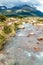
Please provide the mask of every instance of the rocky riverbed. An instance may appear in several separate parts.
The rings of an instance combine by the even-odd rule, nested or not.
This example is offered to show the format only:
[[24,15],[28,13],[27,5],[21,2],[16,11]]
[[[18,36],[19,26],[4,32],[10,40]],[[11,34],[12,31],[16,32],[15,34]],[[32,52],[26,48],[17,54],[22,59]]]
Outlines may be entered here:
[[4,48],[4,50],[0,52],[0,65],[43,65],[43,25],[35,25],[27,23],[25,24],[26,23],[23,24],[24,28],[21,28],[21,29],[17,31],[16,36],[17,37],[12,37],[7,43]]

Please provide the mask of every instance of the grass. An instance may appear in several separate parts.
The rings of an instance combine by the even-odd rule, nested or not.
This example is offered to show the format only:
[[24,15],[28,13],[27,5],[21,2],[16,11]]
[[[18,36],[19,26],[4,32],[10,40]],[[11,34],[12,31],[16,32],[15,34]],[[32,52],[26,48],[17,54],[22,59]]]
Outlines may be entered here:
[[9,27],[11,26],[7,26],[6,24],[6,27],[5,25],[3,30],[5,34],[8,34],[12,32],[11,28]]
[[39,18],[38,20],[37,18],[37,23],[42,23],[43,25],[43,18]]
[[[2,49],[5,41],[10,37],[13,36],[17,35],[16,34],[17,29],[18,31],[18,27],[21,23],[22,22],[18,22],[16,23],[14,22],[13,24],[9,25],[8,25],[4,22],[0,22],[0,26],[4,27],[2,28],[4,29],[0,29],[0,49]],[[2,30],[2,31],[1,32],[1,30]]]
[[4,44],[5,38],[6,37],[0,34],[0,49],[2,49]]
[[[25,17],[21,18],[17,18],[21,20],[15,23],[15,20],[13,24],[12,22],[12,24],[8,26],[4,21],[2,21],[4,22],[0,21],[0,27],[2,24],[3,30],[2,28],[2,33],[0,29],[0,49],[4,48],[3,47],[4,42],[5,42],[8,37],[16,35],[16,31],[18,30],[18,26],[21,24],[23,23],[21,22],[26,22],[26,19],[24,18],[27,18],[28,22],[27,22],[28,24],[29,20],[31,20],[35,18],[37,21],[35,22],[38,23],[42,23],[43,25],[43,18],[36,17]],[[37,18],[38,18],[39,19],[37,19]],[[30,23],[31,23],[31,22],[30,21]]]

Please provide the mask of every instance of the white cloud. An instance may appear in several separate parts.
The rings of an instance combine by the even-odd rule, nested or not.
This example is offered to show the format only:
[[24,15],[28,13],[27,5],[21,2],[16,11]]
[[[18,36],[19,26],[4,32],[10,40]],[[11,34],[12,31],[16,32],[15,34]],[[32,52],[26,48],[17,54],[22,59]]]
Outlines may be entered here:
[[43,6],[39,6],[37,7],[36,5],[36,8],[42,12],[43,12]]
[[38,7],[37,5],[36,8],[42,12],[43,12],[43,0],[37,0],[39,3]]
[[3,5],[7,6],[8,7],[14,7],[12,6],[17,5],[23,3],[33,4],[34,7],[35,5],[37,9],[43,12],[43,0],[0,0],[0,6]]
[[39,3],[43,5],[43,0],[38,0]]
[[21,2],[27,2],[29,0],[21,0]]

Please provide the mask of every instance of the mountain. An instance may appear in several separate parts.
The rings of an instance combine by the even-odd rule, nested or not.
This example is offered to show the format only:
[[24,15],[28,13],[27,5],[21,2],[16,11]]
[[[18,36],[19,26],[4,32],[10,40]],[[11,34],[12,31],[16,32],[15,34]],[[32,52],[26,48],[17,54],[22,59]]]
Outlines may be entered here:
[[8,8],[5,6],[0,6],[0,11],[5,10]]
[[[2,7],[0,7],[0,13],[7,16],[38,16],[43,17],[43,13],[36,9],[35,7],[27,5],[23,5],[19,6],[20,5],[16,6],[15,6],[11,8],[8,8],[4,6]],[[3,10],[3,8],[4,8],[4,9]]]

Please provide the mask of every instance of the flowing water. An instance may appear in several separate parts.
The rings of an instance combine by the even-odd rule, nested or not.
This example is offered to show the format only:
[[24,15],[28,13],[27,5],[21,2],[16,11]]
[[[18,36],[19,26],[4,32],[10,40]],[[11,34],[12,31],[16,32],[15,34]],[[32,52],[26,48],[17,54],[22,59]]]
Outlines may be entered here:
[[[25,28],[23,29],[18,30],[16,34],[16,37],[11,38],[6,44],[4,49],[4,53],[2,54],[0,54],[0,60],[3,64],[4,65],[43,65],[43,40],[38,40],[39,37],[43,38],[43,26],[37,27],[39,26],[33,26],[32,24],[26,23],[27,24],[23,24]],[[36,47],[40,48],[38,50],[36,49],[35,51],[35,47]]]

